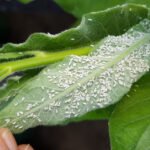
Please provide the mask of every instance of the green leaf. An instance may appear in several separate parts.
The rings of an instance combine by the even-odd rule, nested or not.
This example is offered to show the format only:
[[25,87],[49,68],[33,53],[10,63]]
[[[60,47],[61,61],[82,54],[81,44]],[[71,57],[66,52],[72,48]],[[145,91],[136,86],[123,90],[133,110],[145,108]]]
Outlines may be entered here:
[[102,119],[105,120],[107,119],[108,120],[112,113],[115,107],[115,105],[112,105],[106,108],[100,109],[99,109],[89,112],[81,116],[74,118],[69,119],[64,123],[75,122],[79,122],[84,121],[93,120],[93,121]]
[[42,67],[54,62],[62,60],[66,56],[71,54],[80,55],[85,55],[89,53],[93,49],[93,45],[94,45],[103,38],[109,35],[119,35],[123,33],[142,19],[148,17],[148,8],[138,5],[124,5],[122,6],[118,6],[105,11],[92,13],[84,16],[79,26],[68,30],[56,35],[53,35],[41,33],[37,33],[32,35],[28,38],[26,42],[19,44],[7,44],[0,48],[0,80],[2,80],[11,74],[15,72],[27,70],[29,69]]
[[83,0],[53,0],[58,4],[66,11],[72,14],[78,18],[81,18],[84,14],[92,12],[95,12],[100,10],[104,10],[108,8],[113,7],[117,5],[120,5],[128,3],[142,4],[147,6],[150,7],[150,4],[149,0],[106,0],[108,1],[104,0],[85,0],[87,1]]
[[51,125],[62,124],[66,121],[73,118],[79,117],[89,112],[100,108],[104,108],[115,103],[121,99],[123,95],[129,91],[133,83],[149,70],[150,66],[150,21],[146,19],[126,33],[120,36],[109,36],[98,43],[94,50],[87,56],[77,56],[73,55],[60,62],[51,65],[46,68],[38,75],[27,82],[9,104],[0,111],[0,127],[9,127],[14,132],[20,132],[28,128],[40,125]]
[[20,2],[24,4],[27,4],[33,1],[34,0],[17,0]]
[[129,94],[124,97],[122,101],[120,101],[119,105],[118,103],[112,115],[109,123],[110,131],[110,136],[111,140],[112,150],[149,150],[150,148],[150,81],[150,71],[148,74],[143,77],[140,81],[135,84]]
[[19,89],[30,79],[38,73],[39,73],[40,69],[36,70],[38,69],[33,69],[35,70],[30,70],[23,73],[19,75],[14,75],[10,77],[5,81],[2,83],[0,83],[1,84],[0,89],[0,110],[11,101],[16,94],[18,94]]
[[146,150],[150,149],[150,141],[149,143],[150,139],[150,124],[147,128],[147,130],[146,128],[140,139],[136,147],[136,150]]

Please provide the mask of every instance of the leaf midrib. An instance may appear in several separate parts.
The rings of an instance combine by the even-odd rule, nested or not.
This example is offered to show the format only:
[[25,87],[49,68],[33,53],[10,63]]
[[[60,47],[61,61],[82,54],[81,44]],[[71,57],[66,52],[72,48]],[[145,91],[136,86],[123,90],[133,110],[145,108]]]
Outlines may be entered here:
[[[56,101],[57,99],[61,99],[60,98],[65,96],[71,92],[78,87],[79,87],[79,83],[82,87],[83,84],[87,83],[90,79],[94,77],[94,78],[98,76],[107,70],[111,67],[113,67],[115,65],[131,53],[136,49],[142,45],[146,43],[150,40],[150,34],[145,33],[145,35],[143,37],[133,44],[131,46],[118,56],[113,59],[104,66],[103,69],[100,70],[99,68],[94,71],[86,77],[85,77],[82,79],[78,81],[74,84],[72,85],[64,91],[57,95],[53,98],[52,97],[52,101]],[[26,113],[23,115],[22,116],[24,117],[39,110],[42,106],[43,109],[49,102],[49,101],[46,102],[37,107],[32,109],[33,110]],[[19,118],[16,118],[12,121],[16,121],[23,117],[17,117]],[[2,128],[4,125],[4,128],[6,124],[2,125]]]

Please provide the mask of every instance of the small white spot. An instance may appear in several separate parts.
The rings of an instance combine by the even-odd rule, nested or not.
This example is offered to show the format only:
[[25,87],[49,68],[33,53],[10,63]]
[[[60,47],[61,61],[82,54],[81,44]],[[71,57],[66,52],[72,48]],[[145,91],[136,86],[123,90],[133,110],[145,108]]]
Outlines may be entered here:
[[94,47],[94,45],[92,44],[89,46]]
[[76,38],[71,38],[71,41],[74,41],[75,39]]
[[10,121],[10,119],[5,119],[6,124],[8,124]]
[[88,21],[93,21],[93,19],[89,18],[88,17]]

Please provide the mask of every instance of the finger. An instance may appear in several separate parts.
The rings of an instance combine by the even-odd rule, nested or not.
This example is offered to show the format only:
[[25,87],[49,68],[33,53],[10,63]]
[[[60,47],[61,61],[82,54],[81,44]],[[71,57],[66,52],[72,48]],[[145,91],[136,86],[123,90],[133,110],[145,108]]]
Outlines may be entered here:
[[0,140],[0,150],[8,150],[8,148],[6,144],[5,143],[1,137]]
[[9,130],[5,128],[1,128],[0,131],[0,137],[4,142],[5,144],[8,148],[8,150],[17,150],[17,145],[15,139],[12,134]]
[[29,145],[22,144],[24,145],[19,145],[18,148],[18,150],[35,150],[28,144]]

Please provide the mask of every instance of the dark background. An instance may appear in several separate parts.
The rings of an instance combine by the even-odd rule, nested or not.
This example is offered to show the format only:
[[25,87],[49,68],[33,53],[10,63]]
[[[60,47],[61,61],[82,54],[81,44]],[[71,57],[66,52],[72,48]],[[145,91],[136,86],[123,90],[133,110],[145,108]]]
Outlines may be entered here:
[[[40,32],[51,33],[55,34],[60,32],[72,26],[77,21],[74,17],[66,13],[58,6],[51,0],[36,0],[30,4],[26,5],[21,4],[14,0],[0,0],[0,45],[9,42],[19,43],[24,41],[31,34],[35,32]],[[109,141],[107,121],[86,121],[78,123],[72,123],[66,126],[44,127],[38,127],[27,131],[20,135],[16,135],[17,141],[19,144],[24,143],[29,143],[37,150],[109,150]]]

